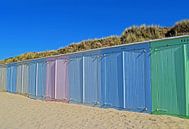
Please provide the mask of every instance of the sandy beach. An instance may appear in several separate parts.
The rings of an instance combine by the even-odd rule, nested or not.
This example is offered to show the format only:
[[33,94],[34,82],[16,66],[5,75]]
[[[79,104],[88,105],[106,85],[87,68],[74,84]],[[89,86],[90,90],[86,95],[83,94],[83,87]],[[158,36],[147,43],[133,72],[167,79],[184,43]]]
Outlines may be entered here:
[[33,100],[23,96],[19,95],[11,94],[3,92],[0,92],[0,129],[127,129],[131,129],[133,128],[137,129],[144,128],[148,129],[153,128],[153,129],[160,128],[164,128],[162,129],[168,128],[185,129],[189,128],[189,119],[183,119],[175,117],[168,116],[152,115],[148,114],[114,110],[115,109],[103,109],[95,107],[73,104],[68,104],[60,102],[53,102],[37,100]]

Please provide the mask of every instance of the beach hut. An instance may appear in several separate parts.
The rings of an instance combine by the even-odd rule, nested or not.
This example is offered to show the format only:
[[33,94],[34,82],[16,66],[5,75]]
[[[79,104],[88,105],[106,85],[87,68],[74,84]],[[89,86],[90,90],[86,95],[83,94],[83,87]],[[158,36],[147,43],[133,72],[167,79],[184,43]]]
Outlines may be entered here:
[[93,105],[99,106],[100,105],[101,97],[101,65],[99,55],[100,57],[100,52],[96,51],[91,51],[93,52],[88,52],[84,54],[83,59],[83,102],[84,104]]
[[106,107],[122,108],[124,107],[123,102],[124,104],[123,85],[123,74],[122,67],[123,69],[122,62],[122,55],[121,51],[117,50],[120,48],[110,48],[102,51],[102,56],[100,60],[101,70],[101,96],[102,94],[101,101],[101,106]]
[[6,91],[6,69],[5,65],[0,65],[0,91]]
[[27,95],[28,95],[28,87],[29,83],[28,85],[29,81],[28,83],[29,77],[28,68],[28,64],[25,62],[20,62],[18,63],[17,64],[17,80],[16,87],[16,91],[18,94]]
[[68,86],[69,88],[68,81],[68,58],[65,56],[58,56],[60,57],[48,58],[47,65],[47,81],[46,98],[48,100],[52,100],[68,102],[69,100],[69,91]]
[[55,99],[55,61],[56,63],[55,58],[48,58],[47,60],[47,64],[46,68],[47,66],[46,81],[46,95],[45,95],[47,100],[51,100]]
[[122,47],[123,70],[122,68],[123,74],[123,78],[124,104],[124,108],[126,108],[128,110],[143,112],[151,112],[151,95],[150,76],[150,68],[149,43],[140,43],[138,44],[137,44],[126,46],[123,49]]
[[46,93],[46,60],[44,59],[39,59],[37,60],[33,60],[29,62],[29,84],[28,93],[31,98],[33,98],[44,99],[46,96],[45,91]]
[[151,97],[150,74],[150,67],[149,48],[149,44],[147,43],[137,43],[139,44],[123,45],[119,46],[105,49],[106,50],[102,50],[103,55],[101,61],[101,83],[102,105],[106,107],[112,107],[129,110],[143,112],[151,112]]
[[[77,93],[80,99],[80,102],[87,105],[98,106],[100,105],[101,97],[101,73],[100,60],[99,56],[100,54],[100,50],[92,50],[90,51],[80,52],[76,54],[75,55],[76,59],[72,60],[70,57],[71,61],[70,60],[69,64],[74,66],[75,65],[73,61],[79,65],[80,66],[75,69],[81,69],[76,71],[78,76],[76,78],[80,80],[78,81],[80,85],[76,85],[79,87],[77,91]],[[72,84],[71,82],[68,84],[74,85],[74,83]],[[74,74],[72,70],[72,72],[72,77]],[[72,90],[74,90],[74,87],[72,86]],[[72,94],[74,94],[73,92]],[[71,67],[70,68],[71,70]]]
[[36,81],[37,67],[37,63],[32,61],[32,62],[29,63],[29,82],[28,93],[29,97],[35,98],[36,96]]
[[47,82],[46,95],[46,99],[49,100],[49,99],[52,100],[68,102],[69,100],[68,77],[68,58],[65,56],[58,56],[60,57],[49,58],[47,62]]
[[37,86],[36,84],[36,96],[40,98],[43,98],[43,100],[46,96],[45,91],[46,93],[46,70],[47,68],[46,59],[42,59],[44,60],[37,61],[37,68],[36,72],[37,70],[36,80],[37,78],[36,82]]
[[69,89],[68,89],[69,87],[68,78],[69,80],[68,75],[68,57],[66,56],[61,56],[57,58],[56,57],[55,66],[55,98],[56,100],[68,102],[69,100]]
[[189,43],[189,36],[182,36],[184,37],[179,37],[162,40],[152,41],[150,44],[151,51],[151,55],[150,59],[151,61],[151,76],[152,98],[152,111],[153,113],[162,114],[168,114],[184,116],[188,116],[189,104],[189,89],[188,77],[189,69],[189,63],[188,55],[189,51],[188,47]]
[[22,64],[22,87],[21,94],[28,95],[29,79],[29,66],[27,62],[25,63],[24,61]]
[[22,64],[18,64],[17,67],[17,72],[16,79],[17,77],[16,88],[16,92],[19,94],[23,93],[22,92],[22,84],[23,78],[22,73],[23,75],[22,70]]
[[7,81],[6,87],[6,91],[10,92],[11,93],[16,93],[16,89],[17,79],[17,65],[13,63],[14,64],[8,64],[7,67],[7,74],[6,79],[7,77],[6,81]]
[[[28,67],[27,63],[21,62],[17,62],[19,63],[14,63],[14,66],[16,70],[16,74],[9,76],[10,78],[8,79],[12,78],[16,78],[16,93],[26,95],[28,94],[28,78],[29,80],[28,71]],[[10,71],[9,71],[10,73],[12,72]],[[11,81],[10,84],[12,83]],[[11,68],[10,69],[11,71]]]
[[79,103],[83,103],[83,58],[80,54],[74,55],[76,54],[69,56],[68,69],[68,76],[69,80],[68,78],[69,88],[69,98],[71,102]]

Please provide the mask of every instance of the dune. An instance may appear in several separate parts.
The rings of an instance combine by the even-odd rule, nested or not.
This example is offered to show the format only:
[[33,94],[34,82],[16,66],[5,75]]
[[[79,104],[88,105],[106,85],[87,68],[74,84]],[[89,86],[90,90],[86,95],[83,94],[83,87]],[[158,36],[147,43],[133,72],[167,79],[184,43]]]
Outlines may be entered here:
[[152,129],[161,128],[165,129],[168,128],[185,129],[189,128],[189,119],[185,119],[163,115],[153,115],[149,114],[115,110],[116,109],[106,109],[95,107],[86,106],[84,105],[70,104],[59,102],[46,101],[36,100],[31,99],[20,95],[7,93],[5,92],[0,92],[0,129],[126,129],[130,129],[134,128],[138,129],[142,128],[149,129],[154,128]]

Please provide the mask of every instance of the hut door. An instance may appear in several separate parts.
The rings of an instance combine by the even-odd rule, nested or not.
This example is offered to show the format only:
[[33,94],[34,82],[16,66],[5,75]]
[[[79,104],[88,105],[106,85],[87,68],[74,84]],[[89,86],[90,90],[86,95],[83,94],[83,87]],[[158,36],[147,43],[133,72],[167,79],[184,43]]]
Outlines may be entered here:
[[185,93],[184,74],[183,47],[181,46],[173,46],[169,47],[165,47],[159,48],[154,49],[152,54],[151,55],[151,75],[152,97],[153,103],[152,107],[154,113],[155,112],[162,113],[160,112],[166,113],[164,112],[171,114],[184,115],[185,113],[185,100]]
[[145,74],[146,65],[145,67],[146,57],[146,52],[143,50],[137,50],[133,51],[125,51],[123,55],[123,64],[124,64],[123,68],[124,80],[124,91],[125,108],[129,110],[143,111],[147,110],[146,108],[146,104],[145,100],[146,96],[145,94],[146,92],[145,88],[146,84],[145,80],[146,72]]

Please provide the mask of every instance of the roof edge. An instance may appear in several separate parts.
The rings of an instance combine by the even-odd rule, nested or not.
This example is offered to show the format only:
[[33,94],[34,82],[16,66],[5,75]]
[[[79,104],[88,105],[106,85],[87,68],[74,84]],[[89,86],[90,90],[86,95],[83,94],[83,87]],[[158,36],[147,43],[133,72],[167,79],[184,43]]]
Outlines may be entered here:
[[141,42],[136,42],[124,44],[112,46],[99,48],[95,49],[90,49],[82,51],[73,52],[73,53],[62,54],[56,55],[45,57],[32,59],[26,60],[24,60],[16,62],[1,64],[0,65],[5,66],[11,64],[9,65],[14,64],[24,63],[24,62],[26,63],[32,61],[40,60],[42,59],[53,58],[57,58],[63,56],[67,56],[75,54],[83,53],[87,52],[91,52],[93,51],[106,49],[120,47],[125,46],[129,46],[139,44],[143,44],[147,43],[160,41],[167,40],[176,39],[185,37],[189,37],[189,35],[183,35],[181,36],[177,36],[165,38],[156,39],[143,41]]

